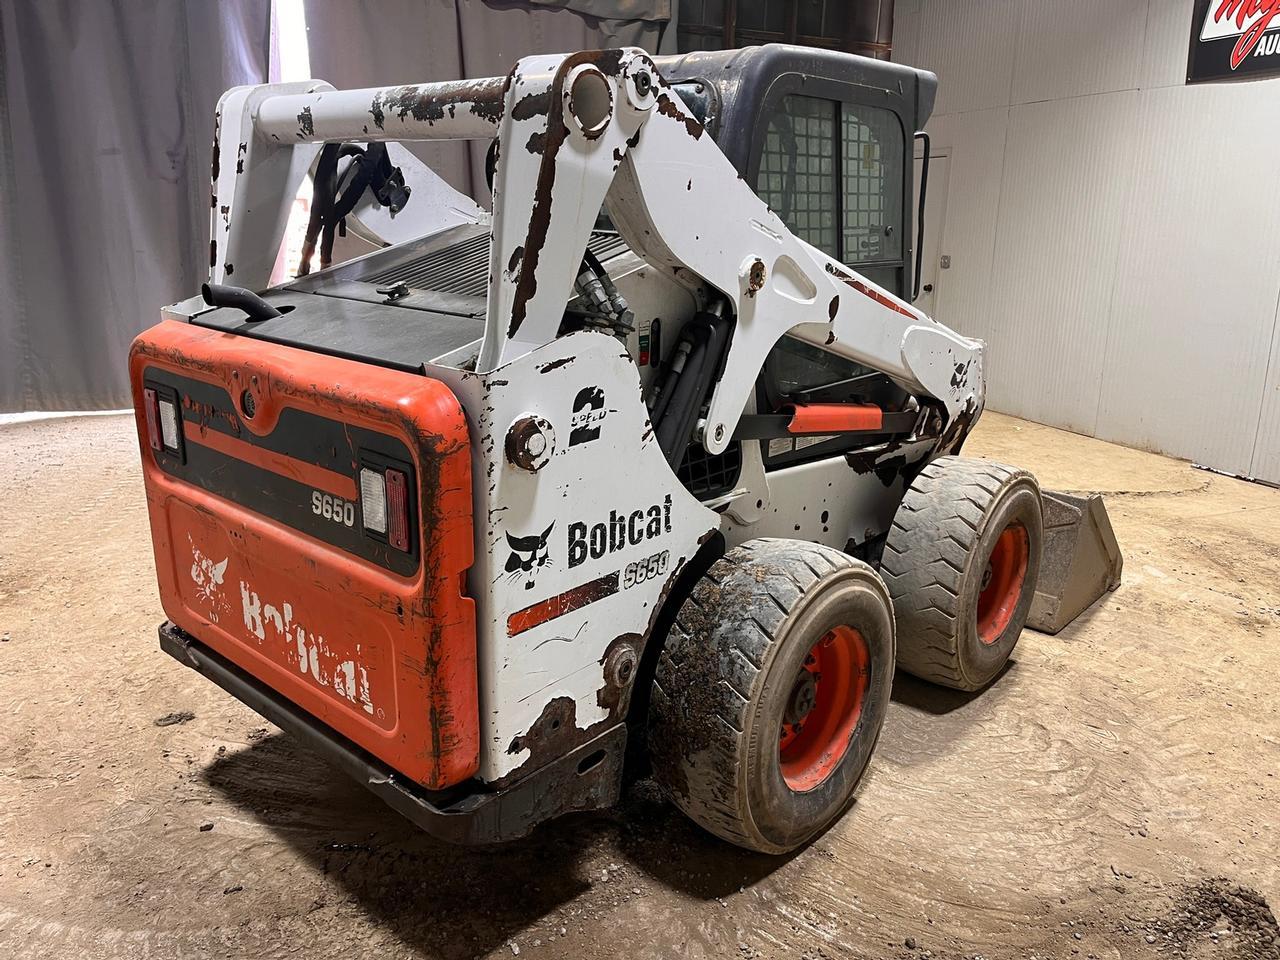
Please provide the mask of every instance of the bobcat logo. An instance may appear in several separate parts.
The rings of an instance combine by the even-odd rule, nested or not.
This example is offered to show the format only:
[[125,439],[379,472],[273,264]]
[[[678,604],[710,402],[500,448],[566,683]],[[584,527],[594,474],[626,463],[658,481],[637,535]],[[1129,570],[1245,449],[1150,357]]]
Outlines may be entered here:
[[229,611],[230,607],[223,594],[222,587],[229,558],[216,563],[201,552],[189,535],[188,537],[192,549],[193,559],[190,575],[199,596],[210,605],[210,620],[215,623],[219,621],[218,610]]
[[516,575],[522,573],[526,576],[525,589],[531,589],[534,585],[536,570],[549,562],[548,539],[554,527],[554,521],[541,534],[514,538],[508,531],[505,536],[512,551],[505,563],[505,573]]

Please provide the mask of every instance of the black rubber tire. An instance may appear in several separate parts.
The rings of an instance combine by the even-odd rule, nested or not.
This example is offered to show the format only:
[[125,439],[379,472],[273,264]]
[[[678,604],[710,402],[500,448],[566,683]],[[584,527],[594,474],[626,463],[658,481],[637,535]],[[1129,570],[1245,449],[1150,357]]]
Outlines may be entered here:
[[[1016,646],[1029,612],[1037,583],[1043,544],[1042,504],[1038,482],[1026,471],[990,461],[950,456],[937,459],[918,474],[897,512],[886,541],[880,571],[893,599],[898,628],[897,667],[930,682],[966,692],[981,689],[1001,671]],[[1021,524],[1027,532],[1028,558],[1017,604],[1007,625],[991,643],[980,641],[977,620],[979,598],[992,551],[1002,532],[1011,524]]]
[[[889,702],[894,666],[894,621],[889,593],[873,568],[833,548],[795,540],[759,538],[734,548],[712,566],[682,605],[659,658],[651,694],[648,734],[654,777],[675,805],[706,830],[732,843],[754,851],[777,854],[795,849],[828,827],[848,808],[874,749]],[[779,764],[779,732],[796,677],[812,647],[835,626],[855,627],[864,642],[869,666],[860,712],[843,754],[816,787],[797,791],[788,786]]]

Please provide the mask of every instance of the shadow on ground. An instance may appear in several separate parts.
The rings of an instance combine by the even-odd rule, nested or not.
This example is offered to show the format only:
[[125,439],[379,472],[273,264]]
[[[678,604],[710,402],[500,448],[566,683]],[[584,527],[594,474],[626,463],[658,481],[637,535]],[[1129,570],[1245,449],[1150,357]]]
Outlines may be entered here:
[[[769,876],[801,851],[781,858],[754,854],[726,844],[694,826],[648,781],[629,784],[619,805],[612,810],[569,816],[543,825],[527,838],[499,846],[461,847],[435,840],[285,734],[274,734],[255,741],[242,751],[220,757],[202,771],[202,779],[243,812],[263,823],[314,867],[335,889],[333,895],[355,901],[399,939],[437,957],[469,957],[501,946],[546,918],[566,912],[596,921],[631,892],[637,873],[682,895],[701,900],[722,899]],[[1011,660],[987,689],[971,693],[948,690],[899,672],[894,681],[892,700],[917,712],[922,723],[952,713],[992,690],[1015,664]]]
[[986,695],[1000,684],[1006,674],[1016,667],[1016,660],[1010,658],[988,684],[976,691],[960,691],[939,686],[901,671],[896,672],[891,693],[892,701],[933,716],[945,716]]
[[632,891],[636,872],[687,896],[708,900],[729,895],[766,877],[790,858],[755,855],[719,841],[690,824],[647,780],[630,786],[616,809],[567,817],[542,825],[528,838],[496,847],[459,847],[437,841],[392,811],[357,784],[286,735],[276,734],[251,743],[247,749],[218,758],[201,772],[202,779],[236,807],[266,825],[336,887],[335,896],[351,898],[401,940],[435,957],[468,957],[494,949],[569,905],[585,918],[596,919]]

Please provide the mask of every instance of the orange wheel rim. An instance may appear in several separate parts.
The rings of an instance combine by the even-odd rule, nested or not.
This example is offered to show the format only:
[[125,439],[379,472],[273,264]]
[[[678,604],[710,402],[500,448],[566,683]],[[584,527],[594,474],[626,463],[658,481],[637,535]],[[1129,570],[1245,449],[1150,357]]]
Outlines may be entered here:
[[793,791],[802,792],[814,789],[827,780],[845,756],[859,721],[870,683],[870,651],[860,632],[850,626],[839,626],[830,631],[810,649],[790,694],[779,735],[779,764],[784,781]]
[[1002,531],[991,553],[984,575],[978,601],[976,616],[977,635],[984,645],[996,644],[1008,627],[1022,594],[1029,558],[1029,538],[1025,527],[1019,522],[1008,526]]

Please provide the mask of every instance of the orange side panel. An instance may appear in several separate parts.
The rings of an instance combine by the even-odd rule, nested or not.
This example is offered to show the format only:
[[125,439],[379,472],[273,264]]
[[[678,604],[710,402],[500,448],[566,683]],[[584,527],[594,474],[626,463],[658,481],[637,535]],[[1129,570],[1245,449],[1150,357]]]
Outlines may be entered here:
[[[454,394],[439,381],[167,320],[140,335],[130,351],[130,370],[160,595],[166,616],[193,636],[410,779],[432,790],[447,787],[475,775],[479,759],[475,611],[465,592],[465,575],[473,560],[471,461],[466,420]],[[275,490],[272,510],[299,510],[313,526],[311,495],[338,497],[359,508],[360,447],[371,431],[408,453],[415,481],[413,509],[415,554],[380,563],[394,548],[365,542],[359,513],[337,543],[320,527],[284,523],[254,503],[256,483]],[[177,468],[149,445],[142,385],[158,378],[178,384],[183,410],[187,460]],[[210,492],[205,476],[186,473],[215,457],[249,481],[242,497]],[[289,434],[301,415],[329,425],[336,442],[317,444],[314,457]],[[244,393],[252,396],[253,418],[245,418]]]
[[794,415],[788,425],[788,431],[793,434],[820,434],[878,430],[882,427],[883,413],[878,406],[863,404],[795,404],[790,408]]

